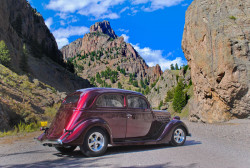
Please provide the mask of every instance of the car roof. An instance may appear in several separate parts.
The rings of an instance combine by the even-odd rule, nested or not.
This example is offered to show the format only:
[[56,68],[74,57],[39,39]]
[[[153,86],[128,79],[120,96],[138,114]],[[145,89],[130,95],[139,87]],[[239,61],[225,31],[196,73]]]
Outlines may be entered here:
[[128,90],[113,88],[97,88],[93,87],[95,88],[89,88],[77,90],[77,92],[95,92],[100,94],[105,93],[116,93],[131,94],[141,96],[145,96],[141,93],[137,92]]

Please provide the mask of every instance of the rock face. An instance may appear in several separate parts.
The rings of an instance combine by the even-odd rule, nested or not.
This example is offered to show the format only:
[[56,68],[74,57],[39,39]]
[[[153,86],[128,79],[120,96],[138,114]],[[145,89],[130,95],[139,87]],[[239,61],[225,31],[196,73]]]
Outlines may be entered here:
[[[66,60],[69,58],[71,58],[77,55],[78,54],[80,54],[80,52],[82,45],[82,38],[80,38],[75,41],[66,46],[64,46],[61,50],[61,51],[63,55],[63,59]],[[67,57],[67,58],[65,57],[66,55]]]
[[[74,61],[77,65],[75,67],[82,70],[76,70],[83,78],[87,78],[89,79],[96,76],[96,73],[106,70],[107,66],[113,70],[116,70],[118,66],[126,71],[127,74],[134,74],[136,75],[137,80],[148,78],[152,81],[154,81],[161,76],[162,72],[160,66],[158,65],[155,67],[149,67],[142,58],[133,47],[131,44],[125,42],[123,37],[118,37],[113,30],[107,20],[102,22],[98,22],[90,27],[90,33],[84,35],[84,36],[81,43],[80,39],[66,46],[62,50],[63,56],[65,60],[74,57]],[[128,75],[124,77],[128,79]],[[78,52],[81,56],[77,55]],[[80,43],[83,45],[80,47]],[[77,67],[82,67],[78,68]]]
[[106,34],[112,38],[115,39],[117,38],[117,36],[111,27],[109,22],[107,21],[101,21],[103,22],[98,22],[93,25],[90,27],[90,31],[91,33],[95,32],[99,32],[105,34]]
[[[165,70],[161,76],[157,78],[159,79],[155,85],[151,90],[151,91],[147,96],[148,100],[150,101],[153,108],[158,108],[159,105],[162,100],[165,104],[165,101],[166,95],[169,90],[171,90],[176,87],[178,83],[178,79],[183,79],[183,83],[187,85],[189,85],[189,83],[191,79],[190,74],[190,70],[187,70],[185,73],[183,69],[179,71],[181,72],[169,70]],[[159,88],[159,92],[158,90]]]
[[192,103],[190,111],[190,118],[192,121],[215,122],[225,121],[232,117],[245,118],[250,115],[250,54],[249,50],[250,20],[250,12],[249,8],[250,2],[243,0],[226,1],[212,0],[194,0],[186,12],[186,20],[182,43],[182,47],[186,58],[191,69],[191,75],[194,88],[194,95],[195,97]]
[[[50,31],[45,24],[42,16],[34,9],[30,5],[26,0],[0,0],[0,40],[3,40],[6,44],[10,52],[12,62],[12,66],[15,71],[21,71],[20,64],[24,64],[28,67],[27,70],[31,77],[38,79],[43,82],[52,86],[58,90],[65,92],[70,92],[88,86],[90,86],[88,81],[82,79],[73,74],[66,71],[62,66],[63,64],[64,66],[62,53],[58,49],[57,44],[54,37],[50,32]],[[23,48],[24,44],[27,50],[26,59],[28,61],[22,62]]]

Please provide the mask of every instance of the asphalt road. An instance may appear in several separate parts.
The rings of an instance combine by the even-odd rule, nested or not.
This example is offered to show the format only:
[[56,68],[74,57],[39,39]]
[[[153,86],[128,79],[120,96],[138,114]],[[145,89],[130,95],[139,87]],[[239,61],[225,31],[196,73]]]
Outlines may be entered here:
[[0,167],[82,167],[150,167],[185,168],[250,168],[250,119],[245,120],[235,120],[221,124],[207,124],[186,122],[193,136],[188,138],[184,146],[180,147],[172,147],[168,145],[135,146],[125,147],[109,147],[105,156],[94,158],[87,158],[82,155],[78,148],[73,152],[67,155],[64,155],[58,152],[54,148],[44,147],[33,139],[33,137],[39,134],[38,132],[19,137],[14,137],[0,138]]

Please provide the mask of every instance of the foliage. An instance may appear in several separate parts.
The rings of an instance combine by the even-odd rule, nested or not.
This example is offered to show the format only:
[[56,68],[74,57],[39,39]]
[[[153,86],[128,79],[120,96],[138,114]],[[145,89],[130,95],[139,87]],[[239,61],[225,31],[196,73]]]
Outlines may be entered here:
[[161,100],[159,105],[158,107],[159,111],[163,105],[163,101]]
[[46,107],[45,110],[44,117],[50,122],[51,122],[59,109],[61,105],[61,103],[57,103],[59,104],[55,104],[51,107]]
[[235,21],[236,19],[236,17],[234,16],[230,16],[229,18]]
[[186,95],[183,90],[184,90],[184,85],[182,80],[181,79],[178,83],[176,88],[175,89],[173,101],[173,107],[176,112],[180,113],[183,108],[183,106],[184,108],[187,102],[186,101]]
[[165,98],[165,102],[172,102],[174,97],[174,88],[170,90],[167,92],[167,94]]
[[122,85],[119,81],[118,83],[118,87],[119,89],[123,89]]
[[156,81],[151,84],[151,88],[155,87],[156,83],[159,81],[159,77]]
[[5,66],[8,67],[10,67],[11,60],[10,56],[9,51],[4,41],[2,39],[0,42],[0,63]]
[[170,67],[171,70],[175,70],[175,68],[173,64],[171,64]]
[[148,86],[146,86],[145,92],[144,90],[145,95],[149,94],[150,90]]
[[138,81],[136,79],[134,82],[133,80],[133,85],[134,87],[138,87]]
[[27,124],[20,122],[19,124],[14,127],[14,129],[6,132],[7,131],[1,132],[0,133],[0,137],[8,136],[12,135],[16,135],[22,133],[32,132],[37,131],[39,130],[40,124],[34,123]]
[[186,65],[182,68],[184,69],[184,75],[186,73],[189,67],[190,66]]
[[175,70],[179,70],[179,67],[177,63],[175,65]]

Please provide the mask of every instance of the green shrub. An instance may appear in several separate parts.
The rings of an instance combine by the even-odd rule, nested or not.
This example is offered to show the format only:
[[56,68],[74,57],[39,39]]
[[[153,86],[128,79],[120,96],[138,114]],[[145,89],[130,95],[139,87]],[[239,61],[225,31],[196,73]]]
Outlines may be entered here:
[[119,89],[123,89],[122,85],[119,81],[118,83],[118,87]]
[[230,16],[229,18],[235,21],[236,19],[236,17],[234,16]]
[[161,100],[159,105],[158,107],[159,111],[163,105],[163,101]]
[[179,83],[178,81],[178,84],[176,88],[175,87],[173,102],[173,108],[176,112],[180,113],[183,108],[186,104],[186,95],[183,90],[184,90],[184,85],[182,81],[182,79]]
[[10,67],[11,60],[10,56],[9,51],[4,41],[2,39],[0,42],[0,63],[5,66],[8,67]]

